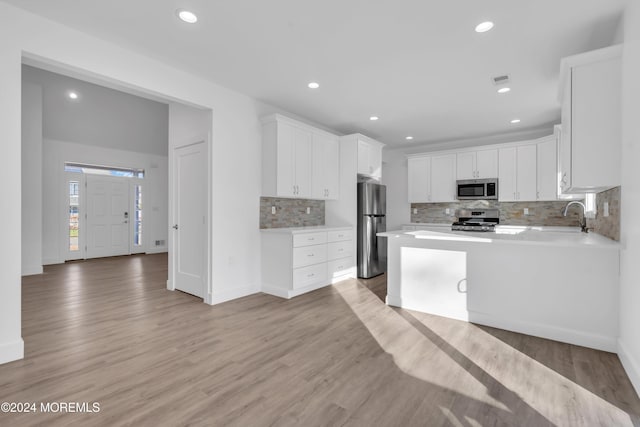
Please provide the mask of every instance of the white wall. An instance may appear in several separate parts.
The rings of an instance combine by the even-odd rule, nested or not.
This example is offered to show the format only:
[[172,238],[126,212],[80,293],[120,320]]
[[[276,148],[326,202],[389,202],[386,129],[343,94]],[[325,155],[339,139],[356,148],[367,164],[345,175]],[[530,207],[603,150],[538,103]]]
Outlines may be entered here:
[[410,204],[408,201],[408,178],[407,159],[405,153],[400,151],[390,151],[384,150],[384,159],[382,167],[382,183],[387,186],[387,230],[397,230],[401,228],[402,224],[406,224],[410,222]]
[[640,224],[637,220],[637,216],[640,211],[640,170],[637,164],[640,157],[640,126],[638,120],[640,116],[640,3],[632,0],[629,4],[625,13],[625,43],[623,57],[623,78],[622,133],[623,143],[622,150],[621,239],[622,248],[621,253],[620,324],[619,354],[624,366],[634,385],[636,391],[640,393],[640,309],[640,263]]
[[167,251],[167,244],[155,247],[154,240],[168,240],[168,200],[167,196],[168,178],[167,156],[162,156],[86,145],[45,139],[43,143],[44,164],[43,173],[43,246],[43,261],[44,265],[64,262],[66,243],[66,229],[62,226],[66,219],[66,207],[64,203],[67,189],[64,170],[64,162],[71,162],[102,165],[127,168],[144,168],[145,176],[141,183],[143,187],[144,224],[143,233],[144,250],[149,253]]
[[[0,173],[0,179],[17,185],[3,186],[0,192],[2,200],[20,200],[21,153],[21,55],[95,77],[135,90],[139,90],[213,111],[211,160],[212,166],[211,197],[216,206],[213,212],[212,233],[212,283],[214,292],[222,298],[241,295],[259,288],[260,257],[259,208],[261,157],[259,117],[266,107],[252,99],[140,54],[34,15],[0,2],[0,94],[0,136],[4,166]],[[21,269],[21,212],[16,209],[1,209],[0,223],[14,225],[5,230],[0,248],[0,362],[22,358],[20,277]]]
[[22,87],[22,173],[22,252],[22,275],[41,274],[43,270],[42,265],[42,230],[43,226],[42,209],[42,144],[43,140],[42,123],[43,108],[42,101],[42,87],[35,84],[25,83]]

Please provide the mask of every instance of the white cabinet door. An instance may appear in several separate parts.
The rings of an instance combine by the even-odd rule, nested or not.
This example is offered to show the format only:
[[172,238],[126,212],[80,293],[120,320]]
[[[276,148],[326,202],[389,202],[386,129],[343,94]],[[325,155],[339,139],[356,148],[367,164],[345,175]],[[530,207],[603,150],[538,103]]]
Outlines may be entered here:
[[557,152],[556,137],[552,136],[540,142],[537,145],[537,200],[541,200],[548,201],[557,199]]
[[312,140],[310,132],[299,128],[294,128],[294,157],[295,179],[296,190],[295,195],[297,197],[311,197],[311,148]]
[[456,200],[456,154],[448,154],[450,155],[431,156],[431,202],[451,202]]
[[379,178],[381,177],[382,155],[382,144],[375,141],[369,141],[358,139],[358,174]]
[[330,135],[315,133],[313,134],[312,155],[312,197],[316,199],[338,199],[339,177],[339,153],[338,138]]
[[519,201],[534,201],[538,198],[536,197],[537,189],[537,164],[536,145],[528,145],[517,147],[517,158],[516,169],[517,173],[516,182],[517,187],[516,194],[516,199]]
[[496,178],[498,175],[498,152],[497,148],[492,150],[484,150],[476,152],[476,177],[481,179],[486,178]]
[[570,75],[564,89],[563,99],[561,113],[562,128],[557,133],[559,146],[558,150],[559,156],[559,170],[560,188],[563,193],[571,187],[571,80]]
[[456,155],[457,171],[457,179],[475,179],[476,163],[476,152],[463,152]]
[[277,155],[277,185],[277,195],[287,197],[295,197],[296,189],[294,146],[294,127],[286,123],[277,123],[277,141],[276,145]]
[[408,197],[410,203],[419,203],[430,202],[431,194],[431,157],[418,157],[408,159]]
[[499,188],[499,201],[517,201],[517,186],[516,182],[517,174],[516,170],[517,148],[515,147],[511,147],[507,148],[499,149],[499,180],[498,184]]
[[370,175],[372,171],[370,165],[370,145],[366,141],[358,140],[357,156],[358,160],[357,170],[357,174]]

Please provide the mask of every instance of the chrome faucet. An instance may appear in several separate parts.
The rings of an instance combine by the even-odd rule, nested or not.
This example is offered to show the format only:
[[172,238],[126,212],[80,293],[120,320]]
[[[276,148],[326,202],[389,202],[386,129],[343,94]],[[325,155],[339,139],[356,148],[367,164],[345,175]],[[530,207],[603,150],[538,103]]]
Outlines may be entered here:
[[563,216],[567,217],[567,212],[569,207],[574,204],[580,205],[582,208],[582,218],[580,222],[581,231],[587,233],[588,231],[586,220],[586,207],[584,203],[577,201],[570,201],[565,207],[563,211]]

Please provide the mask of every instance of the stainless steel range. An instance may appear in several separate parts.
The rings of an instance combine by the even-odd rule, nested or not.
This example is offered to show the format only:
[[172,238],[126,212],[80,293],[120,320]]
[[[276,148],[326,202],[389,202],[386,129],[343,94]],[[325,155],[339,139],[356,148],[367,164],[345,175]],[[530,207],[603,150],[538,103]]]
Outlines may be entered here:
[[483,209],[472,210],[462,209],[455,212],[458,219],[458,221],[452,224],[452,231],[467,231],[486,232],[495,231],[495,227],[499,222],[499,209]]

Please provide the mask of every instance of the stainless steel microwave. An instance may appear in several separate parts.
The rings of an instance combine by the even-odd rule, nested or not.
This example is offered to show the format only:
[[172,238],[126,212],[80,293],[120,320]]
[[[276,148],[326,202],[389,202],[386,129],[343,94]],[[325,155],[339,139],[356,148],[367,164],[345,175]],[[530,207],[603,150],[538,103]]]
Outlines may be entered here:
[[481,179],[461,180],[457,180],[456,185],[456,194],[458,200],[498,200],[498,178],[493,178],[491,179]]

